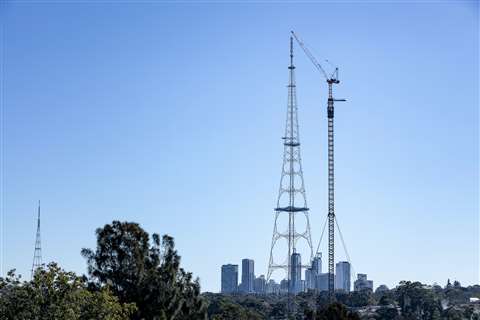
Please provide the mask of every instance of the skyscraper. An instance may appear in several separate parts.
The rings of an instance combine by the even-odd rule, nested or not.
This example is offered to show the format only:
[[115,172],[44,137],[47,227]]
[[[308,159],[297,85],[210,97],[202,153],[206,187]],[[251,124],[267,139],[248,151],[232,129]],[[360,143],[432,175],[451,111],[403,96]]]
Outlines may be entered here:
[[300,254],[294,251],[294,252],[291,256],[291,261],[290,265],[291,265],[290,287],[290,292],[294,294],[296,294],[302,291],[301,284],[301,258]]
[[315,275],[319,275],[322,271],[322,256],[320,252],[318,252],[315,256],[312,261],[312,271]]
[[373,292],[373,281],[371,280],[367,280],[367,275],[365,274],[359,274],[357,275],[357,279],[354,283],[354,290],[357,291],[368,290],[372,290]]
[[305,270],[305,288],[306,290],[311,289],[318,289],[317,282],[317,277],[321,274],[322,270],[322,256],[320,252],[318,252],[315,256],[312,261],[311,267]]
[[243,259],[242,262],[242,276],[241,291],[246,293],[250,293],[254,292],[254,278],[255,280],[254,271],[254,260],[250,259]]
[[255,278],[254,283],[254,292],[258,294],[264,294],[266,291],[266,280],[264,275],[260,275],[259,277]]
[[328,291],[329,273],[321,273],[316,276],[316,289],[319,291]]
[[237,291],[238,285],[238,265],[228,264],[226,265],[222,265],[221,270],[221,293],[232,293]]
[[279,294],[280,292],[280,284],[276,283],[273,279],[271,279],[267,282],[266,287],[266,293],[273,294]]
[[351,277],[350,268],[350,263],[346,261],[341,261],[336,264],[336,286],[335,286],[337,290],[342,290],[346,292],[350,292],[351,284],[351,280],[350,275]]
[[315,277],[313,273],[312,267],[305,269],[305,285],[307,290],[310,289],[315,289]]

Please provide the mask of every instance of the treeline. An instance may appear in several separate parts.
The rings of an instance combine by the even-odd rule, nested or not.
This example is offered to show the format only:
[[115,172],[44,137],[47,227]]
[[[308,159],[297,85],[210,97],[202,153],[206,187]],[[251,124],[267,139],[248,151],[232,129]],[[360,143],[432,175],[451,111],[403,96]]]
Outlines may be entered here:
[[80,276],[62,269],[59,265],[52,263],[36,271],[32,280],[25,281],[12,269],[5,278],[0,278],[0,320],[214,320],[254,320],[265,319],[340,320],[379,319],[406,320],[469,319],[480,320],[480,305],[468,303],[470,297],[480,297],[480,286],[463,287],[457,282],[444,287],[436,286],[428,287],[418,282],[402,282],[395,289],[372,292],[368,291],[345,294],[337,293],[333,300],[325,293],[308,292],[292,297],[273,295],[227,295],[207,293],[201,295],[199,281],[180,266],[180,257],[175,248],[173,238],[167,235],[149,234],[136,223],[115,221],[96,230],[97,244],[95,249],[83,249],[80,254],[85,258],[88,269],[87,275]]
[[96,230],[97,242],[96,250],[83,249],[81,253],[86,259],[88,267],[88,276],[78,276],[71,272],[64,271],[55,263],[49,264],[46,268],[37,270],[32,281],[24,281],[12,271],[4,278],[0,278],[0,320],[131,320],[149,319],[160,320],[174,319],[183,320],[207,320],[206,300],[200,295],[199,279],[193,279],[192,274],[180,267],[180,257],[175,249],[173,238],[166,235],[161,238],[157,233],[151,236],[136,223],[114,221]]
[[[449,283],[444,288],[438,285],[428,286],[418,282],[402,281],[395,289],[378,290],[374,292],[367,290],[359,292],[343,293],[336,293],[333,304],[327,292],[317,293],[313,291],[299,294],[291,299],[284,295],[227,295],[207,293],[203,295],[209,302],[208,308],[209,314],[214,314],[219,319],[257,320],[264,319],[288,319],[293,312],[292,319],[313,320],[326,319],[411,320],[480,320],[480,303],[470,303],[470,297],[480,298],[480,285],[462,287],[459,282]],[[290,310],[286,307],[290,305]]]

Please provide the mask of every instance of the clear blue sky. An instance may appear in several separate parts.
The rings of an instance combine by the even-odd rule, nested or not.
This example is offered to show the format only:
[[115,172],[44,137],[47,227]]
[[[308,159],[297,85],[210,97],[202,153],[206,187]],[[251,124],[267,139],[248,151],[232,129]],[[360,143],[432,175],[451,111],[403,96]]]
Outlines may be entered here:
[[[137,221],[148,231],[174,235],[185,268],[201,278],[202,290],[219,291],[221,264],[240,263],[245,256],[255,260],[256,275],[266,272],[281,164],[283,127],[287,99],[289,30],[294,29],[314,48],[319,59],[328,58],[340,67],[341,82],[336,95],[349,100],[336,108],[336,212],[356,271],[367,273],[374,283],[391,286],[404,279],[444,284],[448,277],[469,284],[479,283],[479,138],[479,78],[478,2],[375,3],[253,4],[96,3],[84,1],[67,4],[24,2],[6,2],[0,7],[3,26],[2,170],[2,274],[14,267],[28,278],[33,256],[36,202],[41,198],[43,211],[42,241],[44,262],[56,260],[66,269],[86,273],[86,263],[80,255],[81,247],[95,247],[95,229],[115,219]],[[318,72],[297,47],[296,65],[304,173],[314,241],[318,241],[326,212],[326,86]],[[337,259],[345,259],[339,246]]]

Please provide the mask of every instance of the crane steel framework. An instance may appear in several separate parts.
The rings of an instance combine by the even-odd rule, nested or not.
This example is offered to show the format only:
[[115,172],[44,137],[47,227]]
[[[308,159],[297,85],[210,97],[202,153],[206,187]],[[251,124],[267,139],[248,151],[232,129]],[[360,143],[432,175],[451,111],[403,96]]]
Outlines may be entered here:
[[37,269],[42,267],[42,258],[41,247],[40,226],[40,201],[38,202],[37,223],[36,237],[35,244],[34,255],[31,272],[31,277],[32,279]]
[[[291,289],[290,289],[292,269],[291,260],[292,253],[296,252],[296,245],[298,240],[302,238],[306,240],[309,250],[308,254],[309,256],[308,263],[313,258],[313,249],[310,228],[309,216],[306,198],[302,166],[300,151],[300,146],[298,116],[295,77],[293,61],[293,37],[290,37],[290,55],[289,76],[287,112],[284,140],[284,147],[283,160],[277,205],[275,209],[275,216],[267,277],[267,282],[275,270],[282,269],[286,272],[289,294]],[[285,261],[281,263],[277,263],[277,257],[274,257],[274,249],[279,239],[287,239],[288,248]],[[305,220],[305,229],[298,233],[295,227],[295,220],[299,213]],[[279,230],[278,225],[279,221],[284,217],[285,212],[288,216],[288,230]],[[307,268],[306,264],[300,268]]]
[[315,66],[324,76],[328,85],[328,100],[327,107],[328,129],[328,219],[328,275],[328,289],[330,294],[333,294],[334,290],[334,274],[335,236],[334,238],[335,224],[334,187],[334,101],[347,101],[344,99],[333,99],[333,84],[337,84],[341,81],[338,80],[338,68],[335,68],[334,72],[329,76],[324,69],[311,53],[300,38],[292,31],[290,31],[307,56]]

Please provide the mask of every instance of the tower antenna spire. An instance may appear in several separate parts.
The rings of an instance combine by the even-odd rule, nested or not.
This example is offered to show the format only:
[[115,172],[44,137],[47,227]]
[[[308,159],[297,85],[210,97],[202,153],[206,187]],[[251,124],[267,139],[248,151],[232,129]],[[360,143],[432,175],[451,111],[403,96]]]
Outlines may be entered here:
[[41,218],[40,199],[38,202],[37,221],[37,225],[36,236],[34,254],[31,272],[31,278],[33,279],[34,274],[37,269],[42,267],[42,262],[41,241],[41,237],[40,228]]
[[[288,292],[294,294],[301,292],[301,268],[306,268],[313,257],[313,249],[311,237],[309,217],[304,182],[300,149],[300,145],[295,76],[295,67],[293,63],[293,37],[290,36],[290,56],[288,94],[287,111],[285,129],[283,140],[283,160],[279,190],[274,217],[274,223],[267,277],[267,282],[275,270],[280,269],[285,271],[288,284]],[[287,243],[287,252],[274,252],[280,239],[285,239]],[[308,250],[300,252],[296,246],[299,239],[307,242]],[[305,229],[297,230],[294,222],[304,220]],[[301,264],[301,253],[309,263],[303,265]],[[288,225],[287,230],[280,230],[278,225]]]
[[293,38],[294,37],[290,36],[290,67],[293,67]]

